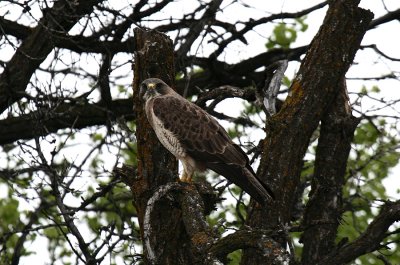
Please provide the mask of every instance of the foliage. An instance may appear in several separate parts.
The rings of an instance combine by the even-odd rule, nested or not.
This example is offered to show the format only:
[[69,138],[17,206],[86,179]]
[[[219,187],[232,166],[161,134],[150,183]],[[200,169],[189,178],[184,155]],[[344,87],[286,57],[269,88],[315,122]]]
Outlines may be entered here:
[[275,27],[272,33],[272,36],[267,39],[269,40],[266,44],[266,49],[278,48],[282,48],[286,49],[290,48],[291,44],[296,42],[298,32],[305,32],[309,26],[305,23],[306,17],[297,18],[292,25],[290,24],[281,22]]

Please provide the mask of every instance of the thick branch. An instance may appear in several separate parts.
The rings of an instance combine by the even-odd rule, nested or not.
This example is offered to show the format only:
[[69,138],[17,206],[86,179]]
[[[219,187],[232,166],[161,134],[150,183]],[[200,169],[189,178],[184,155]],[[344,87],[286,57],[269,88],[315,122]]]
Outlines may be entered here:
[[160,200],[162,198],[167,194],[173,190],[180,189],[182,188],[178,182],[171,182],[159,187],[153,194],[152,197],[148,200],[145,211],[143,222],[143,236],[144,246],[146,250],[148,262],[151,264],[159,264],[161,259],[162,252],[156,251],[157,239],[157,235],[152,227],[152,214],[154,210],[155,206]]
[[399,20],[400,18],[400,9],[397,9],[397,10],[390,12],[389,12],[383,16],[378,18],[374,20],[370,23],[370,29],[372,29],[382,24],[395,20]]
[[[189,57],[183,59],[184,61],[180,58],[181,65],[177,65],[177,72],[184,66],[191,65],[196,65],[205,70],[194,74],[190,77],[190,82],[188,85],[188,95],[192,95],[198,91],[198,87],[206,89],[226,85],[241,87],[245,87],[264,84],[265,79],[265,75],[264,71],[259,72],[255,71],[261,67],[266,67],[280,60],[299,60],[301,55],[307,51],[308,45],[291,49],[276,49],[262,53],[256,56],[242,61],[237,64],[228,64],[213,58]],[[186,85],[186,80],[177,81],[177,91],[182,92]]]
[[[201,258],[213,241],[213,234],[206,220],[205,214],[210,212],[206,209],[210,208],[214,209],[217,198],[209,184],[196,183],[195,185],[185,185],[183,192],[179,199],[182,211],[182,219],[184,223],[186,232],[190,238],[193,252],[197,254],[197,258],[196,262],[200,264],[205,264]],[[204,199],[205,193],[207,196],[211,195],[214,199],[210,205],[210,200]],[[201,194],[198,192],[204,192]],[[204,204],[208,203],[208,205]]]
[[380,213],[368,227],[365,232],[352,242],[346,244],[340,248],[333,251],[319,262],[317,265],[331,265],[346,264],[367,253],[378,250],[382,247],[381,243],[387,235],[387,232],[390,226],[396,222],[400,221],[400,200],[395,202],[387,202],[382,208]]
[[165,259],[160,251],[156,251],[157,246],[159,243],[157,234],[154,234],[155,227],[153,227],[155,221],[151,218],[155,218],[156,204],[162,202],[162,198],[168,195],[171,197],[179,198],[179,205],[181,209],[182,220],[184,224],[186,232],[190,239],[193,250],[197,254],[192,262],[198,264],[206,264],[202,258],[206,254],[204,253],[212,243],[213,239],[211,230],[208,226],[204,213],[204,206],[202,198],[194,186],[195,185],[177,182],[170,182],[162,186],[161,186],[153,193],[152,197],[148,200],[144,217],[143,226],[144,234],[143,238],[148,260],[152,264],[162,264],[161,260]]
[[[133,38],[129,38],[124,41],[118,40],[100,40],[97,38],[92,36],[74,35],[70,35],[66,32],[52,32],[52,40],[55,47],[67,49],[74,52],[79,53],[108,53],[106,52],[117,53],[121,52],[132,53],[134,50],[134,45]],[[19,24],[19,23],[0,17],[0,35],[11,35],[19,39],[23,40],[29,36],[35,29],[31,27]]]
[[133,53],[135,49],[134,42],[133,38],[129,38],[123,41],[118,40],[108,41],[107,40],[103,41],[98,40],[92,37],[78,36],[64,36],[60,37],[56,35],[54,41],[55,47],[67,49],[77,53],[118,53],[122,52],[129,53]]
[[284,74],[288,66],[288,62],[287,60],[277,61],[277,68],[272,77],[268,85],[266,81],[266,83],[263,89],[264,98],[263,101],[266,112],[270,116],[272,116],[276,114],[276,101],[278,93],[279,92]]
[[111,53],[107,53],[105,54],[104,54],[102,59],[102,63],[99,70],[98,79],[98,83],[100,90],[101,102],[106,105],[105,106],[109,107],[111,104],[112,99],[111,92],[109,76],[111,69],[110,71],[111,66],[111,62],[114,56],[115,55]]
[[17,22],[6,19],[4,17],[0,17],[0,36],[5,35],[11,35],[17,38],[22,39],[26,38],[33,30],[31,27],[25,26],[18,23]]
[[215,88],[199,95],[199,97],[196,101],[195,104],[199,105],[200,107],[205,108],[207,100],[218,100],[218,102],[225,99],[229,98],[233,98],[235,97],[244,99],[249,101],[253,101],[256,99],[255,94],[255,89],[251,88],[247,88],[243,89],[236,87],[225,85],[227,86],[223,86]]
[[124,99],[112,101],[110,109],[105,108],[102,104],[98,103],[93,104],[85,103],[82,104],[78,102],[64,103],[59,104],[55,109],[41,109],[28,114],[15,117],[11,117],[0,121],[0,145],[15,142],[13,141],[24,139],[31,139],[38,136],[43,136],[56,132],[60,129],[64,129],[68,128],[79,129],[96,125],[105,125],[111,119],[123,117],[127,120],[133,120],[134,118],[132,99]]
[[249,248],[257,250],[257,254],[268,258],[275,261],[270,264],[287,264],[284,262],[289,262],[289,256],[287,252],[276,242],[271,238],[277,235],[277,231],[273,230],[240,230],[236,232],[228,235],[220,239],[210,247],[208,255],[211,257],[216,257],[220,260],[224,262],[227,255],[232,252],[239,249],[247,249]]
[[342,191],[348,156],[351,146],[351,142],[359,119],[354,118],[351,113],[344,79],[340,85],[340,92],[321,121],[320,136],[316,152],[315,170],[312,182],[312,186],[304,217],[304,224],[305,230],[302,239],[304,246],[302,254],[302,262],[304,265],[311,264],[315,264],[319,259],[327,254],[334,247],[337,231],[342,212]]

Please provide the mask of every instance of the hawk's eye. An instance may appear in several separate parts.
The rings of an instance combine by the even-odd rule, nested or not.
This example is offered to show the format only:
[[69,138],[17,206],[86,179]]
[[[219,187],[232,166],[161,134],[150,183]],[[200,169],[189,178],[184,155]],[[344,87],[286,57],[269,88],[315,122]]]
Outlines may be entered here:
[[163,87],[163,84],[161,83],[157,83],[156,85],[156,89],[157,91],[161,91]]

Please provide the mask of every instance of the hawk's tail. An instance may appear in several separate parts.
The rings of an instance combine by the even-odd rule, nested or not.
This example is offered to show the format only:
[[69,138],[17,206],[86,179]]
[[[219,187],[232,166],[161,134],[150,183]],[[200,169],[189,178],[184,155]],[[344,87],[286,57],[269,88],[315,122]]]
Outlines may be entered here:
[[242,187],[251,197],[261,204],[264,205],[269,201],[270,201],[276,198],[275,197],[271,189],[258,178],[255,173],[252,169],[244,168],[242,170],[244,175],[245,175],[247,180],[247,184],[244,185],[247,187]]
[[250,166],[244,167],[237,165],[229,165],[216,163],[206,165],[212,170],[225,177],[230,181],[237,185],[250,195],[254,199],[261,204],[264,205],[269,201],[273,200],[275,197],[271,189],[266,185],[258,178],[253,170]]

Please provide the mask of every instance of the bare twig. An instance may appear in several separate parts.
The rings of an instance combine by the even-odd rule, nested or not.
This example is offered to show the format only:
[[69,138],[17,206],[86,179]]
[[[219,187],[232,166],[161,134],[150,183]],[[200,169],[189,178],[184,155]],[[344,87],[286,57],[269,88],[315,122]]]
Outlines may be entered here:
[[[37,153],[42,164],[45,169],[45,171],[49,176],[53,193],[55,197],[56,203],[64,219],[69,231],[74,235],[78,242],[78,244],[81,250],[83,255],[85,256],[85,260],[81,259],[86,264],[96,264],[96,258],[92,255],[91,251],[88,246],[79,230],[76,226],[73,219],[70,215],[70,210],[69,212],[67,208],[63,201],[61,194],[59,190],[59,182],[62,178],[48,163],[42,151],[40,143],[38,138],[36,136],[35,140],[36,148]],[[65,235],[66,239],[68,237]]]

